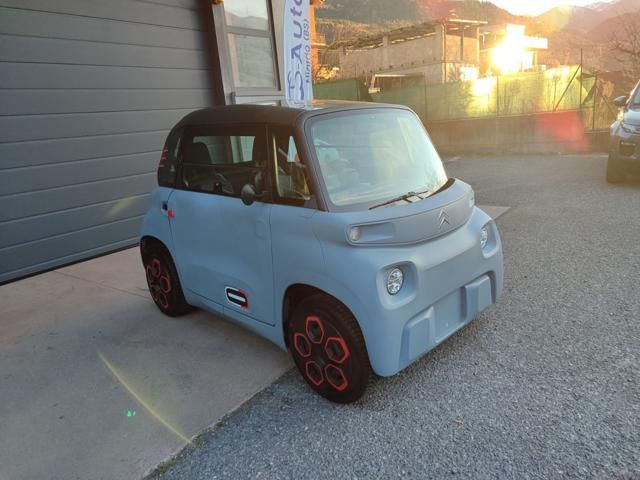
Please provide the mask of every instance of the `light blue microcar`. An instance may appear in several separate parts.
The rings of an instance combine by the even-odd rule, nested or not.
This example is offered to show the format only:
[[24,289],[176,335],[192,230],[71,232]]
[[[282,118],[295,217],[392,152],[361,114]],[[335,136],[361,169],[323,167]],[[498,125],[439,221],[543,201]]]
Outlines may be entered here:
[[225,316],[289,350],[305,381],[319,394],[338,403],[352,402],[362,397],[372,372],[381,376],[394,375],[449,337],[499,298],[503,284],[503,259],[499,232],[490,217],[475,206],[474,192],[467,183],[447,177],[440,159],[418,117],[410,110],[399,106],[353,103],[317,103],[303,107],[253,106],[228,106],[199,110],[184,117],[169,134],[158,169],[158,183],[141,231],[141,252],[151,296],[161,311],[174,317],[196,307]]

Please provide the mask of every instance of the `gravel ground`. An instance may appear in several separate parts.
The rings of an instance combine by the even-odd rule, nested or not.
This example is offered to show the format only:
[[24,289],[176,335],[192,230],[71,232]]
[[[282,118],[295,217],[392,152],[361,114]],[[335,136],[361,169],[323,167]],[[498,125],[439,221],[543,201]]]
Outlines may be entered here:
[[498,223],[503,237],[506,270],[504,295],[499,303],[427,356],[394,378],[376,380],[363,400],[351,406],[336,406],[311,393],[295,371],[288,374],[203,435],[197,443],[152,475],[152,479],[335,478],[487,478],[548,479],[563,478],[640,479],[640,185],[610,186],[604,182],[605,156],[507,156],[494,158],[464,157],[447,165],[448,172],[475,185],[478,203],[513,207]]

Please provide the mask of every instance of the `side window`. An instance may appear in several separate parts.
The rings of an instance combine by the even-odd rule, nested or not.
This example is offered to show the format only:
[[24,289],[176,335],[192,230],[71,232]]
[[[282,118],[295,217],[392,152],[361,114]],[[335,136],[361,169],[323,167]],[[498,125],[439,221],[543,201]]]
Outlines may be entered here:
[[187,131],[182,142],[182,166],[181,183],[183,188],[193,191],[239,197],[242,189],[247,183],[253,185],[257,192],[264,190],[265,169],[267,158],[264,133],[258,129],[250,130],[231,131],[227,129],[220,131],[214,127],[197,127]]
[[286,129],[274,129],[272,138],[274,151],[275,165],[275,173],[277,196],[281,203],[293,205],[302,206],[309,208],[315,208],[315,202],[310,188],[309,171],[299,154],[295,139],[290,130]]
[[180,146],[182,133],[182,129],[170,132],[164,146],[157,172],[157,181],[159,186],[174,188],[176,179],[178,159],[178,153]]

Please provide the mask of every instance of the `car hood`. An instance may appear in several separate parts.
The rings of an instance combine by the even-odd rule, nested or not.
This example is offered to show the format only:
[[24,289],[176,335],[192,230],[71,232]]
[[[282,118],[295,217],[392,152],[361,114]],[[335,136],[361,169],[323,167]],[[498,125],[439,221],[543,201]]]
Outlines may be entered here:
[[634,106],[625,112],[623,118],[624,123],[630,125],[636,126],[640,126],[640,106]]
[[450,187],[443,191],[417,202],[366,211],[337,213],[314,216],[315,223],[314,230],[318,238],[324,241],[344,243],[351,228],[356,227],[360,228],[360,238],[350,243],[357,245],[406,245],[426,241],[444,235],[464,225],[472,215],[474,204],[474,192],[468,184],[456,179]]

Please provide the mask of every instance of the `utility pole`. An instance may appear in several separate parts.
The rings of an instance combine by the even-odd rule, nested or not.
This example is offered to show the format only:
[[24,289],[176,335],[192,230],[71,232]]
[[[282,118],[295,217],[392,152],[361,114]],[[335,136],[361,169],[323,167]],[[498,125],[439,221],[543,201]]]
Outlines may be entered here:
[[426,70],[424,73],[424,80],[423,78],[424,84],[424,117],[423,122],[426,124],[428,117],[428,80]]
[[583,82],[583,49],[581,46],[580,53],[580,89],[579,96],[580,94],[579,106],[580,110],[582,110],[582,106]]
[[593,100],[593,112],[592,127],[592,131],[595,131],[596,127],[596,109],[598,90],[598,80],[596,75],[595,80],[595,82]]
[[499,116],[500,110],[500,92],[499,83],[500,75],[496,75],[496,116]]

